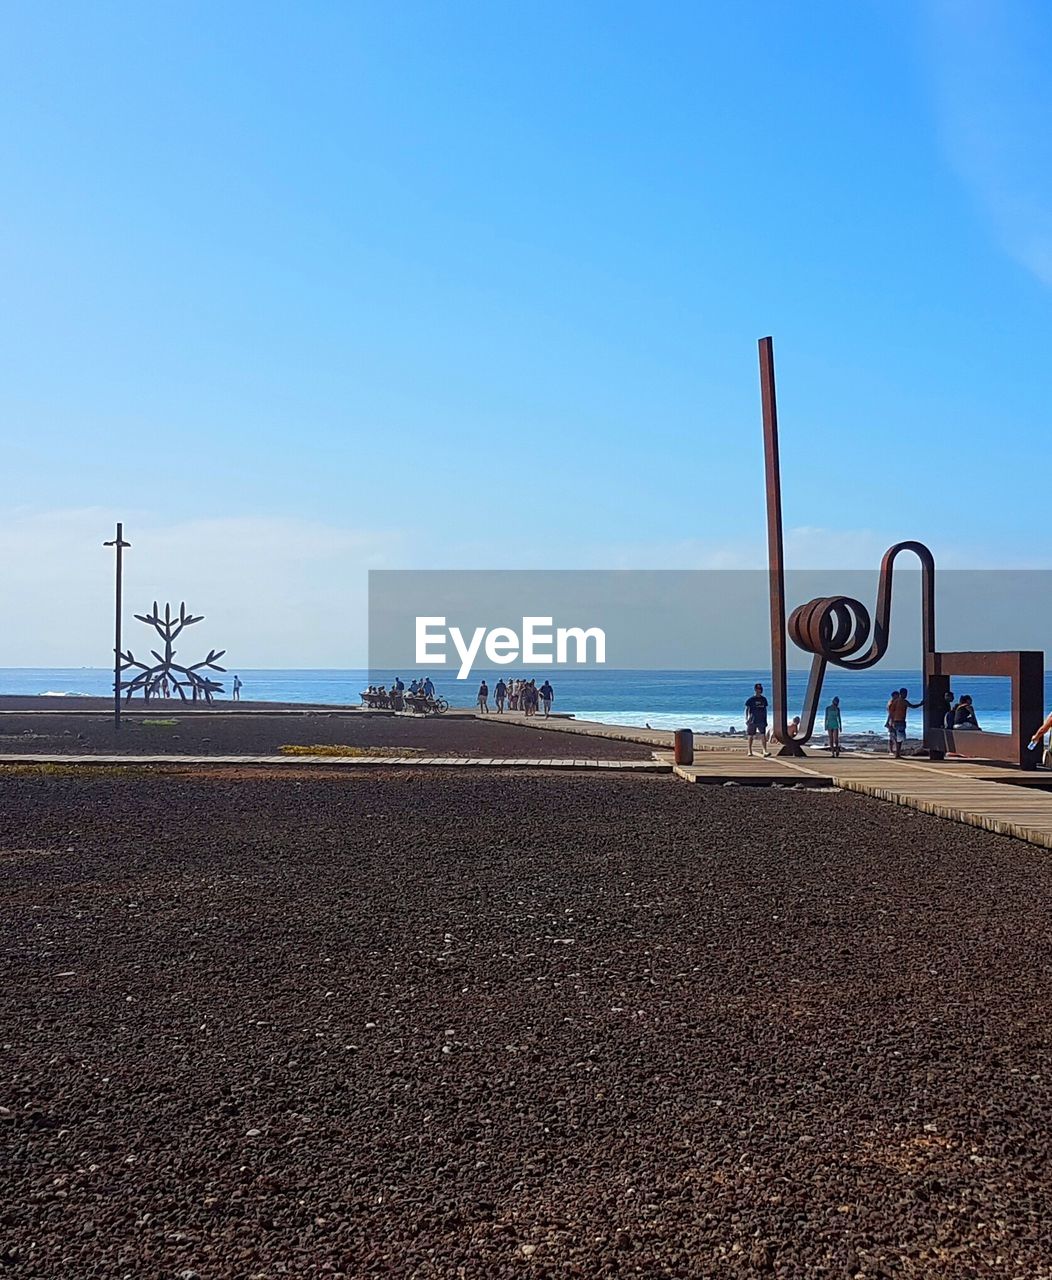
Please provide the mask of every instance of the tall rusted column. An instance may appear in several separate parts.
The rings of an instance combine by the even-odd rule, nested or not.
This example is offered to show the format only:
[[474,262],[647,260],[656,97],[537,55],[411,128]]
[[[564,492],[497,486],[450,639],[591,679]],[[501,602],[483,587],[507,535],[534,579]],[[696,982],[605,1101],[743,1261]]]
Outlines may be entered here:
[[119,521],[116,525],[116,536],[114,540],[105,542],[103,546],[116,547],[115,589],[115,632],[114,655],[114,733],[119,733],[121,725],[121,683],[120,678],[122,642],[121,630],[122,612],[122,593],[123,549],[132,545],[123,539],[123,524]]
[[773,344],[772,337],[763,337],[758,342],[764,443],[768,549],[771,644],[773,728],[775,738],[782,743],[787,742],[787,692],[784,557],[778,433]]

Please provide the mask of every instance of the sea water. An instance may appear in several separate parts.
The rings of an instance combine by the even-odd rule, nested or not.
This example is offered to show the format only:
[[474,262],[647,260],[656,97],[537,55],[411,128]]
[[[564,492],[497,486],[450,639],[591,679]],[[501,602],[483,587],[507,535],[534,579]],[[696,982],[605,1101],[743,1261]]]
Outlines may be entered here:
[[[756,681],[761,681],[770,697],[769,671],[621,671],[600,669],[536,671],[538,685],[547,676],[556,690],[553,710],[607,723],[668,729],[683,727],[710,733],[744,728],[744,704]],[[285,670],[239,669],[243,700],[354,706],[369,683],[390,684],[397,673],[409,684],[410,674],[359,669]],[[919,701],[922,681],[918,672],[878,668],[860,673],[828,668],[816,728],[822,730],[822,710],[835,694],[840,697],[845,734],[883,733],[891,690],[907,686],[911,700]],[[112,671],[92,668],[71,669],[0,669],[0,695],[107,696],[112,693]],[[1010,730],[1010,682],[1000,677],[962,677],[953,685],[955,694],[972,694],[981,727],[1001,732]],[[439,694],[454,706],[473,707],[480,680],[484,675],[492,692],[500,673],[481,669],[462,682],[440,672],[431,672]],[[803,670],[789,673],[789,715],[801,712],[808,674]],[[234,670],[229,671],[220,700],[227,700]],[[911,729],[920,730],[920,710],[911,714]],[[1046,674],[1046,706],[1052,688]]]

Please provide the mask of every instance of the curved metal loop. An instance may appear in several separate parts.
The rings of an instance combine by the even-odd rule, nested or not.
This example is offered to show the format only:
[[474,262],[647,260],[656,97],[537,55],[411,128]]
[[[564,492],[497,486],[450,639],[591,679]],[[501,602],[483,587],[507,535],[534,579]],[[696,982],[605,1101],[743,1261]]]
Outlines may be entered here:
[[794,610],[787,623],[789,636],[798,647],[808,652],[820,655],[835,663],[844,663],[860,650],[868,641],[872,626],[868,610],[857,600],[843,595],[814,599]]
[[[852,670],[864,670],[878,663],[886,654],[890,638],[891,609],[894,561],[901,552],[913,552],[922,563],[922,596],[926,652],[934,648],[934,559],[930,550],[921,542],[905,541],[890,547],[881,560],[874,621],[861,601],[845,596],[832,596],[816,598],[796,608],[788,619],[787,632],[797,647],[835,665]],[[872,640],[865,652],[861,652],[870,640],[872,634]]]

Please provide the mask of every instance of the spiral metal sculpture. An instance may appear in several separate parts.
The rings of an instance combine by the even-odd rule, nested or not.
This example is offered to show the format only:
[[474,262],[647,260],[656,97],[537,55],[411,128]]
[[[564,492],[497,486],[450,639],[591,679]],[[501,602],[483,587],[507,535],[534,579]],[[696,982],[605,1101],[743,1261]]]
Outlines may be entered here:
[[789,637],[800,649],[846,669],[863,670],[877,664],[885,655],[889,644],[894,561],[901,552],[913,552],[921,561],[926,618],[932,612],[928,602],[933,600],[935,563],[931,552],[922,542],[906,541],[893,545],[882,558],[874,622],[863,604],[853,597],[833,596],[816,598],[796,608],[790,616],[787,626]]
[[[922,575],[922,642],[925,655],[934,652],[934,593],[935,561],[930,549],[918,541],[904,541],[889,548],[881,562],[875,611],[872,619],[864,604],[850,596],[831,596],[815,598],[796,608],[789,617],[786,629],[789,637],[799,649],[814,655],[799,735],[794,740],[801,745],[812,736],[826,666],[830,663],[849,670],[865,670],[875,665],[886,655],[890,639],[892,594],[895,559],[903,552],[913,553],[920,560]],[[776,709],[776,735],[778,730]]]
[[[876,604],[872,618],[863,602],[846,595],[819,597],[797,607],[786,621],[785,610],[785,581],[777,411],[772,340],[768,337],[759,342],[761,396],[763,417],[768,530],[774,734],[786,754],[802,754],[801,748],[812,736],[825,670],[829,663],[851,670],[864,670],[877,664],[886,654],[890,637],[892,590],[895,560],[905,551],[918,556],[922,572],[922,623],[925,673],[935,642],[934,599],[935,564],[931,551],[919,541],[904,541],[890,547],[881,561]],[[813,659],[799,732],[793,738],[788,734],[786,637]],[[925,695],[925,725],[927,729],[928,705]]]
[[[1035,769],[1038,753],[1030,749],[1030,737],[1044,719],[1044,653],[1038,650],[938,652],[935,647],[935,564],[931,551],[919,541],[903,541],[890,547],[881,561],[875,610],[872,617],[860,600],[844,595],[819,596],[796,608],[786,620],[784,558],[777,409],[772,338],[759,341],[759,355],[766,480],[772,671],[773,736],[782,744],[781,754],[803,755],[802,747],[812,736],[826,668],[829,663],[848,670],[864,670],[877,664],[887,653],[890,637],[894,564],[899,555],[908,551],[920,560],[922,595],[923,744],[931,760],[944,759],[947,751],[1009,762],[1023,769]],[[978,731],[956,733],[942,723],[952,675],[997,676],[1010,678],[1012,693],[1012,729],[1009,734]],[[788,733],[786,639],[813,657],[799,733]]]

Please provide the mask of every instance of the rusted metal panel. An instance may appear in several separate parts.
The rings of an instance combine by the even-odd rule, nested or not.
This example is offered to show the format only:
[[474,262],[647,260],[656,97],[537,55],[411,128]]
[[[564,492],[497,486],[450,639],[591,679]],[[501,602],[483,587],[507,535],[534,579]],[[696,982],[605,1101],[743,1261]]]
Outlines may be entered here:
[[[1044,690],[1044,651],[961,651],[957,652],[929,652],[926,656],[929,691],[928,697],[933,721],[925,736],[926,745],[935,752],[951,752],[969,758],[983,758],[1009,762],[1025,769],[1034,769],[1039,762],[1038,752],[1028,750],[1028,742],[1043,720]],[[983,730],[946,730],[936,717],[940,709],[945,710],[945,695],[949,691],[951,676],[991,676],[1008,677],[1011,681],[1011,730],[1007,735]]]

